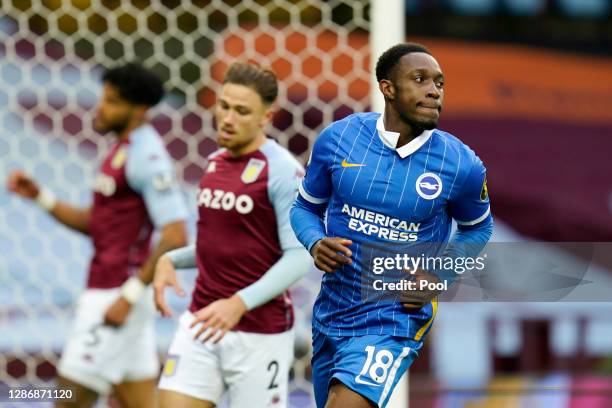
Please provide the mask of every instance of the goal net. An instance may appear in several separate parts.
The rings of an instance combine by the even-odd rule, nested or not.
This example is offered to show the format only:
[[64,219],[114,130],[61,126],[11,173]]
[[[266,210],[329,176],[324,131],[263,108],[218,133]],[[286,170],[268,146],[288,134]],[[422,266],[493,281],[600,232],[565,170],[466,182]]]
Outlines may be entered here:
[[[93,112],[100,92],[99,78],[103,68],[135,59],[152,68],[166,80],[169,96],[153,111],[153,123],[163,136],[174,162],[191,209],[191,225],[195,219],[195,188],[202,172],[203,158],[216,148],[212,109],[224,68],[233,60],[250,60],[272,67],[281,81],[277,115],[267,132],[304,162],[319,131],[331,121],[369,107],[369,1],[342,0],[152,0],[42,0],[0,0],[0,175],[3,181],[12,169],[24,169],[66,201],[84,205],[90,203],[94,173],[111,140],[92,131]],[[2,188],[0,192],[0,360],[0,387],[49,385],[71,322],[76,299],[83,288],[91,249],[90,241],[62,227],[30,204],[11,196]],[[296,358],[292,371],[291,406],[311,406],[310,367],[310,324],[312,303],[319,286],[319,276],[315,271],[293,288],[297,327]],[[166,352],[176,322],[158,320],[160,358]],[[187,288],[193,287],[194,271],[181,275]],[[176,310],[187,306],[184,300],[170,298]]]

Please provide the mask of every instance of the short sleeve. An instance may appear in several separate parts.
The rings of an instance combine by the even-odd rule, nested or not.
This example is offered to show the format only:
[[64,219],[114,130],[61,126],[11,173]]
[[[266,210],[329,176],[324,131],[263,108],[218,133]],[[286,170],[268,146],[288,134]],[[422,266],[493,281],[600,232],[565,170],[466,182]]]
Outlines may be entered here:
[[183,196],[181,192],[168,154],[162,145],[156,148],[148,147],[144,149],[132,148],[129,154],[126,171],[129,186],[142,195],[150,217],[154,225],[159,228],[169,223],[187,219],[188,215]]
[[324,204],[329,200],[332,190],[330,167],[332,156],[331,142],[333,133],[332,127],[329,127],[323,130],[315,142],[306,169],[306,174],[300,186],[299,190],[300,194],[304,199],[312,204]]
[[486,170],[482,162],[478,157],[474,157],[471,169],[457,194],[451,201],[449,206],[451,215],[456,221],[459,227],[469,228],[478,224],[490,218],[490,204],[487,186]]

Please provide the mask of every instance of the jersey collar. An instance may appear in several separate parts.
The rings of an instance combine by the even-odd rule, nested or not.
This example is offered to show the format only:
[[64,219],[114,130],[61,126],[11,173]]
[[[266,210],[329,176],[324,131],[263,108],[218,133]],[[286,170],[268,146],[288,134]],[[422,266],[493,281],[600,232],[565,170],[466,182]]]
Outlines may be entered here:
[[405,158],[416,151],[428,141],[433,133],[433,130],[426,130],[408,143],[398,148],[396,148],[400,133],[385,130],[384,125],[384,119],[383,121],[384,114],[381,114],[376,123],[377,133],[384,144],[390,148],[395,150],[401,158]]

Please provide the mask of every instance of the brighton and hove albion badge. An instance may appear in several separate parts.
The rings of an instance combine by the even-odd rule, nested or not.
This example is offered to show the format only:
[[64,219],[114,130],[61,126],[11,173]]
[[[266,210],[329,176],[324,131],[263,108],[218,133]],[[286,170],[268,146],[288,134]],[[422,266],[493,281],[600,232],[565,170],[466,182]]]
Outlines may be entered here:
[[442,181],[439,176],[433,173],[424,173],[417,178],[416,183],[416,190],[419,196],[427,200],[432,200],[436,198],[441,194],[442,190]]
[[259,159],[251,158],[242,173],[241,177],[241,181],[246,184],[249,184],[255,182],[265,166],[265,161]]
[[122,167],[126,161],[127,157],[127,149],[126,147],[122,147],[117,150],[117,151],[113,157],[112,161],[111,162],[111,167],[114,169],[118,169]]

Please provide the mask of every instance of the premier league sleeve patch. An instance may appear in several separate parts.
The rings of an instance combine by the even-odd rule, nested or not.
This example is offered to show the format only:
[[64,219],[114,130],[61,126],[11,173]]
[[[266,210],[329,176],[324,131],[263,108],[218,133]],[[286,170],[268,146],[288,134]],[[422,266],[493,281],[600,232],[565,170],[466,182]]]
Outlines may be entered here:
[[127,148],[125,147],[120,147],[114,155],[111,161],[111,168],[116,169],[118,169],[122,167],[125,163],[127,159]]
[[486,201],[488,198],[488,194],[487,181],[486,177],[485,177],[480,195],[480,200],[482,201]]
[[266,162],[262,160],[254,158],[251,158],[247,164],[241,175],[241,181],[246,184],[249,184],[255,182],[265,166]]
[[168,190],[172,187],[173,183],[173,176],[170,172],[160,173],[154,176],[152,180],[152,184],[154,188],[158,191],[163,192]]

